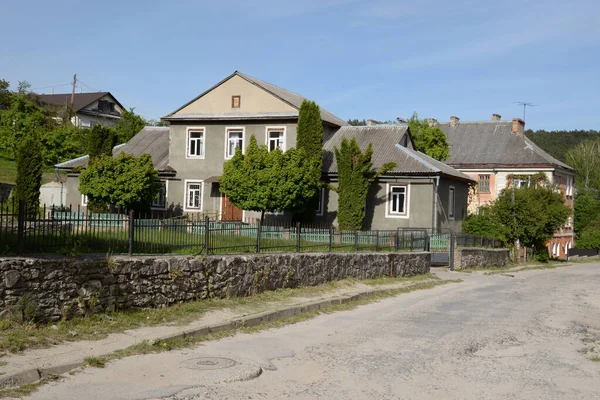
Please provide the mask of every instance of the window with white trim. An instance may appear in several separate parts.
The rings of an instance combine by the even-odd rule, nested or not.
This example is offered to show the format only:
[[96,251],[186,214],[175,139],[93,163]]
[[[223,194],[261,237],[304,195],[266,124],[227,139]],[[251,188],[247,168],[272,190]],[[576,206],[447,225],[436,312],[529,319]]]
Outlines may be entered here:
[[406,215],[407,213],[407,186],[402,186],[398,185],[396,186],[390,186],[388,196],[388,214],[393,216]]
[[448,209],[448,216],[450,219],[454,219],[455,215],[455,188],[452,186],[449,187]]
[[268,150],[271,151],[276,150],[274,149],[279,148],[283,151],[285,151],[285,130],[280,128],[271,128],[267,130],[267,142]]
[[166,205],[166,182],[159,182],[159,191],[157,195],[154,199],[151,206],[153,208],[157,208],[164,209]]
[[205,152],[204,149],[204,129],[189,129],[187,132],[188,141],[187,139],[187,157],[204,157]]
[[232,158],[235,154],[236,148],[243,149],[243,137],[244,133],[242,129],[227,129],[227,136],[226,153],[225,158]]
[[202,203],[202,182],[188,182],[186,185],[186,208],[192,210],[200,210]]

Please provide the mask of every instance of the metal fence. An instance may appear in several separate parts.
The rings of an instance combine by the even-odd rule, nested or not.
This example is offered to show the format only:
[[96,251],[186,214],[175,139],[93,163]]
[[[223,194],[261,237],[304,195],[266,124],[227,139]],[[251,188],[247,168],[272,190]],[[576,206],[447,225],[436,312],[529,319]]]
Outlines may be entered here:
[[427,229],[401,229],[361,231],[339,230],[329,224],[268,224],[219,221],[200,215],[170,215],[151,213],[145,214],[123,213],[119,210],[109,213],[92,213],[82,209],[47,207],[26,211],[24,203],[0,203],[0,254],[58,253],[63,254],[100,253],[159,254],[164,253],[199,254],[220,254],[318,251],[341,252],[364,251],[421,251],[430,249],[430,236]]

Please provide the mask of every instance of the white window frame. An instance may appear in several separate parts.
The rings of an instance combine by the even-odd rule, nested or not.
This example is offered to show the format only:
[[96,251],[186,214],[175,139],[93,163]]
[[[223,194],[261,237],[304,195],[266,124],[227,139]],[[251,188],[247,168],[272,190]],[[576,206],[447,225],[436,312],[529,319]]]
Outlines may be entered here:
[[168,200],[168,180],[163,180],[165,181],[159,181],[158,183],[162,184],[164,187],[164,204],[161,206],[154,203],[158,198],[154,199],[151,206],[151,209],[160,210],[164,210],[167,208]]
[[[189,212],[202,212],[203,207],[204,184],[203,180],[196,180],[190,179],[189,181],[187,178],[184,182],[184,202],[183,200],[184,207],[184,211]],[[191,184],[200,184],[200,207],[196,208],[197,207],[188,207],[188,201],[189,198],[188,193],[188,186]]]
[[[386,183],[386,189],[385,218],[399,218],[408,219],[410,214],[410,184],[394,184]],[[403,213],[391,212],[391,201],[392,199],[391,192],[394,187],[405,187],[405,197],[404,204],[405,208]]]
[[265,143],[267,146],[267,148],[270,152],[270,137],[269,135],[271,131],[283,132],[282,143],[283,141],[282,145],[281,150],[285,152],[286,151],[287,139],[287,127],[285,126],[268,126],[266,127],[265,136]]
[[81,204],[83,207],[87,207],[88,205],[88,196],[84,194],[81,194]]
[[242,136],[242,147],[241,145],[242,155],[245,151],[245,127],[226,127],[225,130],[225,147],[224,158],[226,159],[230,159],[236,154],[228,154],[229,150],[229,133],[232,132],[240,132],[241,130]]
[[318,206],[316,210],[316,216],[324,216],[325,208],[325,188],[321,188],[319,195],[319,201]]
[[450,220],[454,220],[456,215],[456,190],[455,186],[449,186],[448,199],[448,219]]
[[[186,159],[205,159],[206,139],[206,131],[205,127],[187,127],[186,132]],[[190,155],[190,132],[197,132],[202,131],[202,150],[201,155]]]

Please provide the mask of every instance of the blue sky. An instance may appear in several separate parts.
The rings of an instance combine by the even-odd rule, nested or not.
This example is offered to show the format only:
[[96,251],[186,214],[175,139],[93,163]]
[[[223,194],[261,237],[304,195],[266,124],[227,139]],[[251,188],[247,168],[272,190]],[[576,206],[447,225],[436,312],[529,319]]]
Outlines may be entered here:
[[[596,0],[568,1],[451,1],[321,0],[119,1],[79,2],[59,1],[5,1],[2,7],[0,77],[9,80],[15,88],[18,80],[28,80],[35,89],[69,82],[75,72],[87,91],[111,91],[126,107],[133,107],[144,117],[157,119],[175,109],[236,70],[299,93],[342,118],[370,118],[384,120],[410,116],[415,110],[423,117],[433,117],[445,122],[453,114],[464,120],[488,120],[494,112],[506,119],[522,116],[522,108],[513,102],[526,101],[539,105],[527,110],[527,127],[534,129],[600,129],[600,2]],[[70,91],[68,86],[56,86],[56,93]],[[37,91],[50,93],[48,88]]]

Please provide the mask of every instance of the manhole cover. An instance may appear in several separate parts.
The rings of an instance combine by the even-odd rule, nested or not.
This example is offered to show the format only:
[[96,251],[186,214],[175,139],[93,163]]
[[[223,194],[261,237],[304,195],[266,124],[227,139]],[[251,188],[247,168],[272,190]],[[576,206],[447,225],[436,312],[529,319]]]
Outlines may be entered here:
[[224,369],[232,367],[237,364],[235,361],[227,358],[215,357],[201,357],[185,361],[181,364],[183,367],[192,369],[201,370],[213,370]]

